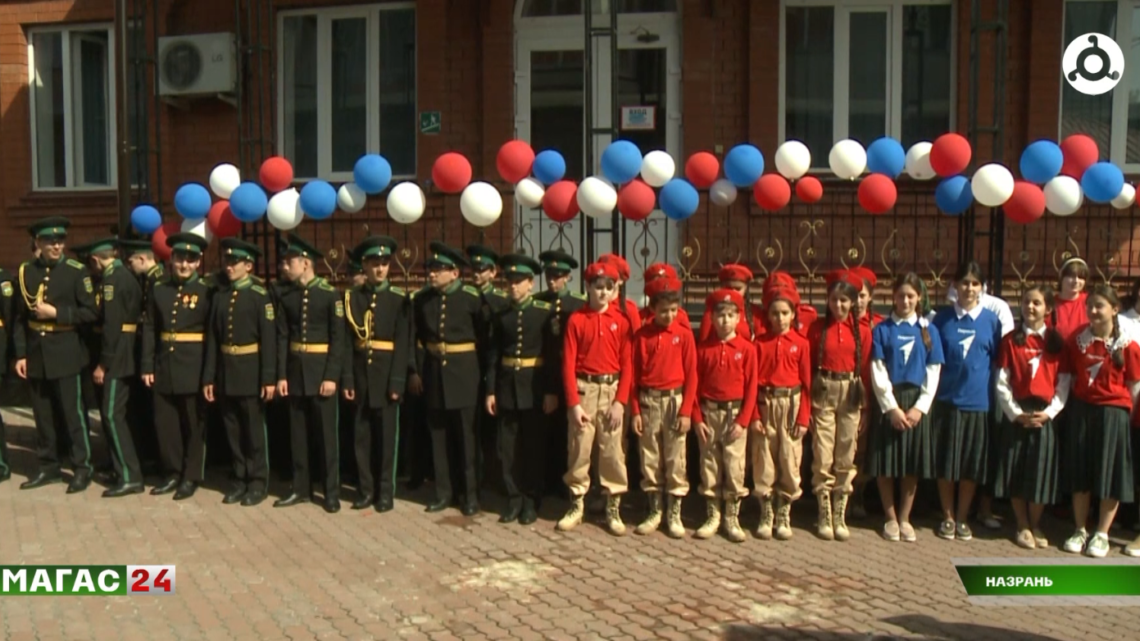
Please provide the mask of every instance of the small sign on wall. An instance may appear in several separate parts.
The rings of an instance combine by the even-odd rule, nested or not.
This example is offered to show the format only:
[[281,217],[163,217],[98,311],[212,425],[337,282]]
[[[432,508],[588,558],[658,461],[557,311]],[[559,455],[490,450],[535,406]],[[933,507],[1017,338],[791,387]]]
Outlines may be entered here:
[[656,106],[623,106],[621,109],[621,130],[625,131],[630,130],[654,130],[656,127]]

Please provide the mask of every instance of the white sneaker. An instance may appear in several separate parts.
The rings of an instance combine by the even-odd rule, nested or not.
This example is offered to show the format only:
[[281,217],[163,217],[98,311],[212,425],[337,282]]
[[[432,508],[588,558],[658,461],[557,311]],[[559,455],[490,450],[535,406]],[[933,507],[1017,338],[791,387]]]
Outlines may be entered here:
[[1089,539],[1089,535],[1084,528],[1080,528],[1073,533],[1064,543],[1062,549],[1066,552],[1077,554],[1082,553]]
[[1107,535],[1098,532],[1089,540],[1084,551],[1085,555],[1094,558],[1105,558],[1109,552],[1110,544]]

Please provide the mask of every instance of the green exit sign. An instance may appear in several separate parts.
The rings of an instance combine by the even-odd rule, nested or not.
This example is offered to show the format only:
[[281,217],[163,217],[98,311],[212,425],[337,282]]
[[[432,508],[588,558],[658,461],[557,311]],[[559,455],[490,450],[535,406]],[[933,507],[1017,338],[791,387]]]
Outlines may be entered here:
[[440,111],[425,111],[420,113],[420,130],[421,134],[438,134],[441,132],[442,118]]

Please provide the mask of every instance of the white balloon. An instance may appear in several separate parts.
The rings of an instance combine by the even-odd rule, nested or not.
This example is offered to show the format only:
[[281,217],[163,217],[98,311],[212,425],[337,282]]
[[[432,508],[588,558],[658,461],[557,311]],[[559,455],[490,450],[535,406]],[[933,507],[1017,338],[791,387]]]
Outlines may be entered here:
[[917,180],[928,180],[935,177],[936,173],[933,169],[930,163],[930,154],[933,144],[925,141],[916,143],[907,151],[905,162],[905,171],[911,177]]
[[276,229],[286,231],[296,228],[303,221],[304,213],[300,205],[300,193],[294,188],[290,188],[272,195],[268,203],[266,216],[270,224]]
[[213,234],[209,227],[205,218],[200,219],[184,219],[181,225],[180,231],[192,233],[198,235],[208,241],[213,240]]
[[601,177],[591,176],[584,179],[580,184],[577,191],[577,201],[582,212],[588,216],[598,218],[611,215],[617,204],[617,192],[609,181]]
[[357,184],[349,182],[344,184],[339,188],[337,196],[337,203],[339,208],[349,214],[357,213],[363,209],[367,202],[367,194]]
[[1005,204],[1013,194],[1014,188],[1014,179],[1010,171],[1004,166],[998,163],[990,163],[978,168],[971,179],[971,190],[976,201],[980,204],[987,207],[998,207]]
[[229,199],[232,193],[241,184],[241,178],[239,169],[232,164],[224,163],[215,167],[211,172],[209,179],[210,188],[216,196],[222,199]]
[[1123,187],[1119,195],[1111,201],[1111,205],[1117,209],[1127,209],[1131,207],[1135,201],[1136,194],[1136,190],[1134,186],[1128,183],[1124,183]]
[[711,186],[709,192],[709,197],[713,204],[720,206],[728,206],[734,203],[738,195],[738,191],[735,185],[729,180],[723,178],[715,181]]
[[426,198],[421,188],[413,182],[402,182],[393,187],[388,196],[387,201],[388,215],[395,221],[402,224],[412,224],[421,218],[426,207]]
[[834,145],[829,154],[829,165],[833,173],[837,176],[844,179],[853,179],[865,172],[867,161],[866,149],[857,141],[850,139],[846,139],[838,142]]
[[1059,216],[1068,216],[1073,214],[1083,205],[1083,195],[1078,181],[1072,177],[1060,175],[1047,182],[1044,187],[1044,192],[1046,200],[1046,206],[1049,211]]
[[662,187],[675,176],[676,168],[675,161],[666,151],[656,150],[650,152],[644,156],[641,171],[641,178],[652,187]]
[[479,181],[470,183],[462,192],[460,206],[463,217],[470,223],[478,227],[486,227],[497,221],[500,217],[503,206],[502,196],[495,187],[486,182]]
[[543,197],[545,193],[545,189],[541,182],[532,177],[528,177],[521,180],[515,187],[515,196],[520,205],[526,208],[536,208],[541,206]]
[[788,140],[779,146],[775,155],[775,163],[778,172],[789,180],[795,180],[805,175],[810,168],[811,160],[810,151],[803,142],[796,140]]

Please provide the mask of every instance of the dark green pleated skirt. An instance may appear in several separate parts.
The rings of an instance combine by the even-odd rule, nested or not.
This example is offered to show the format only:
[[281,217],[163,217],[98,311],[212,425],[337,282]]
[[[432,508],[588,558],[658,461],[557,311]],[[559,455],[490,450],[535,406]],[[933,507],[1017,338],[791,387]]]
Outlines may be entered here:
[[962,411],[948,403],[935,401],[931,414],[936,454],[935,459],[937,478],[954,482],[965,480],[982,485],[986,483],[988,474],[990,411]]
[[[1053,421],[1048,421],[1040,428],[1025,428],[1003,417],[1000,429],[1001,440],[991,459],[995,461],[994,472],[994,492],[996,498],[1020,498],[1032,503],[1047,505],[1057,502],[1059,490],[1059,469],[1056,426]],[[1019,403],[1025,412],[1043,411],[1048,404],[1038,399],[1028,399]]]
[[[935,477],[935,462],[930,415],[926,415],[918,425],[911,429],[900,431],[895,429],[876,403],[875,411],[868,436],[866,465],[867,475],[874,477],[900,478],[914,475],[920,479],[931,479]],[[894,393],[899,407],[905,411],[912,408],[920,395],[921,387],[909,386],[895,386]]]
[[1091,405],[1071,396],[1068,403],[1068,419],[1065,450],[1061,453],[1061,477],[1064,488],[1070,493],[1089,492],[1097,499],[1112,498],[1124,503],[1134,502],[1135,464],[1133,456],[1129,412],[1119,407]]

